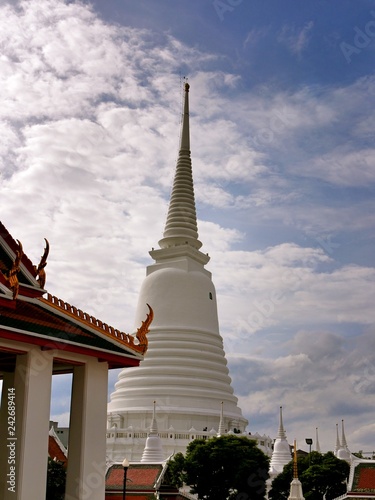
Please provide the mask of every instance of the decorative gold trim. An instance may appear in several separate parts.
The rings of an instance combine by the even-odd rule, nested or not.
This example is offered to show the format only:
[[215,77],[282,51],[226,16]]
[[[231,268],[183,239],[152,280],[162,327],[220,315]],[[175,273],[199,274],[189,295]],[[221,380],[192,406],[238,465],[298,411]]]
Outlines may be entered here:
[[20,241],[16,240],[18,243],[18,248],[16,252],[16,256],[11,268],[5,276],[7,283],[9,287],[13,292],[13,301],[17,298],[19,290],[19,285],[18,274],[20,270],[20,266],[21,260],[24,254],[22,245]]
[[[146,353],[148,346],[147,334],[149,331],[149,327],[153,319],[154,315],[152,308],[147,304],[149,311],[145,321],[143,321],[141,327],[138,329],[135,337],[120,331],[116,329],[75,307],[48,293],[46,298],[38,299],[42,302],[46,303],[51,306],[64,312],[69,316],[80,320],[81,323],[103,333],[111,339],[116,341],[133,350],[142,354]],[[139,341],[136,345],[135,338]]]
[[39,284],[40,288],[44,289],[46,278],[45,268],[47,264],[47,259],[49,252],[50,247],[49,244],[48,240],[44,237],[46,244],[45,249],[38,266],[34,266],[34,267],[36,274],[36,278]]
[[137,329],[137,332],[136,337],[138,341],[139,342],[138,347],[142,348],[142,354],[143,354],[147,351],[148,345],[148,341],[147,334],[149,331],[149,327],[151,324],[153,320],[154,316],[153,309],[149,306],[151,305],[147,304],[148,310],[149,308],[149,313],[148,313],[145,321],[143,321],[141,327]]

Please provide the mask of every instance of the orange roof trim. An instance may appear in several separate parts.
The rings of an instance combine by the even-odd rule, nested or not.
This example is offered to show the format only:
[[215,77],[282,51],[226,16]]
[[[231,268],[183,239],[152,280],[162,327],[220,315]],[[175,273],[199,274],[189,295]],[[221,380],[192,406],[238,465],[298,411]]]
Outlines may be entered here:
[[116,329],[75,307],[50,294],[47,294],[47,298],[41,298],[40,301],[51,306],[55,309],[64,313],[71,317],[103,334],[110,339],[114,340],[131,349],[142,354],[146,353],[148,346],[147,334],[149,331],[149,327],[153,320],[154,314],[152,309],[148,303],[147,305],[149,310],[146,319],[138,329],[135,337],[139,342],[136,344],[133,336],[120,331]]

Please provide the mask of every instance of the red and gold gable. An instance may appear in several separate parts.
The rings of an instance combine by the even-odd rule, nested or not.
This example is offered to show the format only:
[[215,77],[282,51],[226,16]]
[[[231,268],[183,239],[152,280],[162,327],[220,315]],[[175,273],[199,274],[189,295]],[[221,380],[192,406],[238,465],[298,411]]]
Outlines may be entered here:
[[49,244],[47,240],[42,256],[38,265],[34,265],[25,253],[20,241],[14,239],[4,225],[0,222],[0,337],[32,343],[43,346],[54,345],[71,350],[86,351],[90,355],[95,355],[110,362],[110,366],[121,367],[121,360],[125,355],[128,359],[134,357],[134,365],[139,365],[140,356],[146,352],[148,344],[147,334],[154,315],[149,305],[149,313],[134,337],[118,330],[62,300],[47,293],[45,289],[47,260],[49,251]]

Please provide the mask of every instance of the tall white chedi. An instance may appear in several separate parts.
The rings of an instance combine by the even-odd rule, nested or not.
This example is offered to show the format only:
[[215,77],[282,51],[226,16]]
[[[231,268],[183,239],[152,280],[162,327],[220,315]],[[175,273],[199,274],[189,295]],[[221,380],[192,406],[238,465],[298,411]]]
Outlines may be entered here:
[[141,458],[153,414],[153,401],[156,400],[158,431],[166,458],[173,452],[184,452],[189,442],[196,437],[217,434],[222,408],[225,432],[244,432],[248,422],[243,416],[232,388],[219,329],[215,288],[209,271],[204,268],[210,257],[200,251],[202,244],[198,238],[197,222],[190,151],[189,116],[189,84],[186,83],[180,148],[167,218],[163,237],[159,242],[159,249],[154,249],[149,253],[155,262],[147,267],[147,274],[140,291],[135,324],[144,319],[148,303],[152,308],[155,316],[148,335],[148,350],[139,367],[126,369],[121,372],[108,406],[107,452],[109,460],[121,460],[125,455],[133,461]]

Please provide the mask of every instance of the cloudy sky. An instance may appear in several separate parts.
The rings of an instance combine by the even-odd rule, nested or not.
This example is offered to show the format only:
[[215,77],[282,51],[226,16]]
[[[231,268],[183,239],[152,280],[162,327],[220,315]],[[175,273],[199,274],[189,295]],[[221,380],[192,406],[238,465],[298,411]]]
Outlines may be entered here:
[[[350,450],[375,450],[375,254],[374,250],[375,174],[374,119],[375,95],[375,4],[374,0],[297,2],[293,0],[172,0],[96,0],[92,1],[36,0],[2,0],[0,8],[0,194],[1,220],[35,263],[39,261],[47,237],[51,246],[47,269],[48,291],[120,329],[131,333],[140,284],[151,261],[148,252],[162,236],[178,147],[183,78],[190,81],[191,143],[200,236],[218,294],[219,318],[233,384],[251,431],[276,437],[279,408],[282,404],[288,438],[302,443],[319,428],[322,451],[334,448],[336,423],[344,419]],[[66,378],[55,378],[51,417],[67,426],[70,388]],[[112,372],[110,392],[118,374]]]

